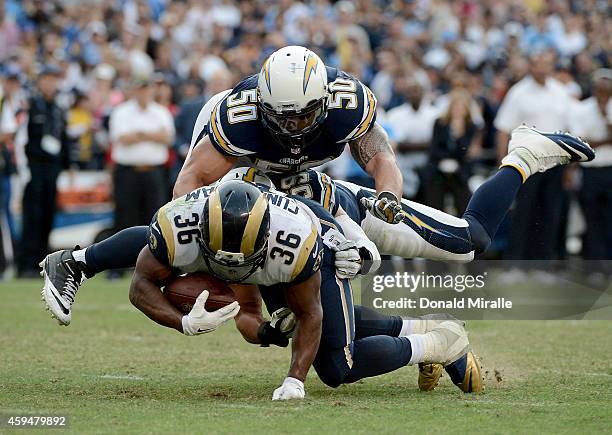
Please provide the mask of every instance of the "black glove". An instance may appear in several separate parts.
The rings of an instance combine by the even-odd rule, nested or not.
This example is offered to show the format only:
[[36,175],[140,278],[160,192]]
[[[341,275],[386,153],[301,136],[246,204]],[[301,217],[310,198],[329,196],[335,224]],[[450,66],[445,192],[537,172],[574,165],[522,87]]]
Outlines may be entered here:
[[260,341],[261,347],[267,347],[272,344],[281,347],[287,347],[289,342],[288,338],[278,329],[272,326],[271,325],[270,321],[265,321],[259,326],[257,334]]

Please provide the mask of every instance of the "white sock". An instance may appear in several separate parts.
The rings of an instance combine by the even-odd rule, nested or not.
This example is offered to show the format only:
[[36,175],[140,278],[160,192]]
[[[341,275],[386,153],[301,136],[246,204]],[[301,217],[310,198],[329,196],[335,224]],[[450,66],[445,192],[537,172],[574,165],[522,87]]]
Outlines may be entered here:
[[85,255],[86,249],[79,249],[81,250],[76,250],[72,252],[72,256],[74,259],[75,260],[83,263],[86,264],[86,259]]
[[524,183],[531,174],[531,170],[529,166],[525,160],[514,151],[509,154],[503,158],[501,167],[506,166],[510,166],[515,168],[521,175]]
[[423,362],[425,350],[426,342],[425,334],[412,334],[407,337],[411,344],[412,354],[410,359],[408,365],[413,365],[418,363]]
[[401,330],[399,334],[400,337],[406,337],[412,334],[423,334],[427,332],[425,329],[426,321],[419,319],[406,319],[402,321],[402,326]]

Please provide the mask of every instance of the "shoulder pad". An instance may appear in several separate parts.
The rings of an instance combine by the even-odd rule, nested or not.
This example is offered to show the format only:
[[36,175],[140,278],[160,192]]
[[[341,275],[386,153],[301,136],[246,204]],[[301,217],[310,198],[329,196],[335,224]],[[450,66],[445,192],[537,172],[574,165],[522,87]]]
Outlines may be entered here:
[[337,211],[337,204],[335,203],[336,189],[334,181],[327,175],[312,169],[308,169],[299,173],[285,177],[280,180],[279,189],[288,194],[310,199],[323,206],[326,210],[333,214]]
[[173,237],[172,230],[166,225],[167,221],[162,225],[159,220],[158,217],[160,211],[158,210],[153,217],[148,229],[147,243],[150,250],[154,257],[161,263],[167,266],[172,266],[173,258],[173,253],[171,254],[166,241],[167,236],[173,248]]
[[207,130],[213,146],[221,153],[225,155],[237,157],[257,153],[264,127],[259,120],[256,89],[257,83],[256,76],[250,76],[241,82],[224,98],[213,109]]
[[330,95],[328,110],[328,115],[326,121],[327,128],[338,143],[344,143],[358,138],[367,132],[375,123],[377,101],[371,90],[357,79],[341,71],[337,71],[336,79],[328,83],[328,87]]

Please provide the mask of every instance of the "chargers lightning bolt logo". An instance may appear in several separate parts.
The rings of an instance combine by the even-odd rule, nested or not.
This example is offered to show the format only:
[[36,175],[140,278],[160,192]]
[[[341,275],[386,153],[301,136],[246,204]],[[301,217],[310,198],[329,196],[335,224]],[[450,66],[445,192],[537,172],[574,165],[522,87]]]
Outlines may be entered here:
[[271,60],[267,59],[263,67],[263,72],[267,87],[269,92],[271,93],[270,74],[270,67],[269,63],[270,61]]
[[315,73],[318,65],[318,59],[310,53],[309,53],[306,60],[306,64],[304,70],[303,89],[303,93],[306,93],[307,86],[311,76],[314,71]]

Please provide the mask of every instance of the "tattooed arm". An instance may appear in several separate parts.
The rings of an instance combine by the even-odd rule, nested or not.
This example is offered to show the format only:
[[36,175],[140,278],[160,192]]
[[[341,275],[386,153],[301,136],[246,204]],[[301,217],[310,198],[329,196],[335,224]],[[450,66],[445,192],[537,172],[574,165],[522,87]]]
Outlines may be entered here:
[[396,163],[394,154],[390,144],[388,136],[384,129],[376,122],[373,127],[361,137],[349,142],[349,144],[352,156],[365,171],[374,178],[377,192],[387,191],[395,194],[397,198],[402,198],[403,188],[403,177]]

